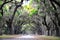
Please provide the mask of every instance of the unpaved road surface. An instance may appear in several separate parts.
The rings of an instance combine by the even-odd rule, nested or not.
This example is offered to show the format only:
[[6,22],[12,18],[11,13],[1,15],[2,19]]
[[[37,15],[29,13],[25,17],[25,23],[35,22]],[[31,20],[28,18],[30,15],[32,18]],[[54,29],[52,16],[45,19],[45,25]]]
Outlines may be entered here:
[[13,38],[0,38],[0,40],[48,40],[50,39],[43,38],[39,36],[29,35],[24,35],[20,36],[16,36]]

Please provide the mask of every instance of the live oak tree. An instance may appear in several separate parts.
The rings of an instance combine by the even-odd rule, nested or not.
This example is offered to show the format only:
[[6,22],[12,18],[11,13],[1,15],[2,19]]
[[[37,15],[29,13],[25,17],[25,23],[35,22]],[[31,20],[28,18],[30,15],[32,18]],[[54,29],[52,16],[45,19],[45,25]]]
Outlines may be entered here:
[[[42,35],[42,34],[45,35],[49,35],[53,36],[51,35],[58,36],[60,35],[60,10],[59,12],[60,8],[60,2],[59,4],[60,1],[58,0],[0,0],[0,26],[1,24],[0,29],[0,34],[4,33],[9,34],[20,34],[21,33],[22,35],[23,32],[27,32],[28,30],[32,32],[31,33],[37,34],[35,33]],[[25,4],[24,5],[24,3],[25,3]],[[26,26],[26,27],[25,28],[25,26]],[[30,28],[30,29],[29,30],[29,28]],[[23,30],[22,31],[22,29],[23,29]]]

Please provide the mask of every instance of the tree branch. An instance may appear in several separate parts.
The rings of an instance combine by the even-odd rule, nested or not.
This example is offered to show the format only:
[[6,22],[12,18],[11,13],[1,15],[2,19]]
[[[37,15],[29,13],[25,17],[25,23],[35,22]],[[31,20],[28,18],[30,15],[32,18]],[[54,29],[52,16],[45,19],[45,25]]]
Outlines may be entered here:
[[60,8],[60,3],[59,3],[55,0],[49,0],[51,1],[58,5]]
[[0,8],[1,12],[0,12],[2,15],[3,17],[3,6],[8,3],[14,0],[9,0],[11,1],[5,2],[0,6]]
[[23,5],[23,0],[21,0],[20,5],[16,5],[14,12],[11,19],[10,18],[11,24],[12,24],[15,14],[18,8],[21,7],[22,3]]

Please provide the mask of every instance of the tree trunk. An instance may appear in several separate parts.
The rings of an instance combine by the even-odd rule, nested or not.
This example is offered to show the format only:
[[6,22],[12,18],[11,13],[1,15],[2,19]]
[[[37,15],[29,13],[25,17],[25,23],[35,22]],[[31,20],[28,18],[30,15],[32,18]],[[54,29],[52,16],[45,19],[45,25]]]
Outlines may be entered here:
[[5,21],[7,22],[8,30],[8,34],[14,34],[14,30],[13,23],[10,22],[10,19],[9,21]]
[[2,31],[3,19],[0,19],[0,35],[2,35]]
[[2,35],[2,30],[0,26],[0,35]]
[[50,35],[49,28],[48,30],[48,37]]
[[14,34],[14,29],[13,24],[9,25],[11,26],[10,30],[10,34]]
[[56,36],[59,36],[59,29],[60,28],[56,27]]
[[2,35],[2,25],[0,23],[0,35]]

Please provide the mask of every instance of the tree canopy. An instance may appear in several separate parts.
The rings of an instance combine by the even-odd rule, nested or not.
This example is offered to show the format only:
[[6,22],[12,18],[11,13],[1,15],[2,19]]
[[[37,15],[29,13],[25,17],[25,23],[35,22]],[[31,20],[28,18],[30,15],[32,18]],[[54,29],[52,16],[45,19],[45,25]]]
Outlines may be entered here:
[[58,0],[0,0],[0,35],[5,34],[34,34],[45,35],[56,36],[60,36],[60,1]]

